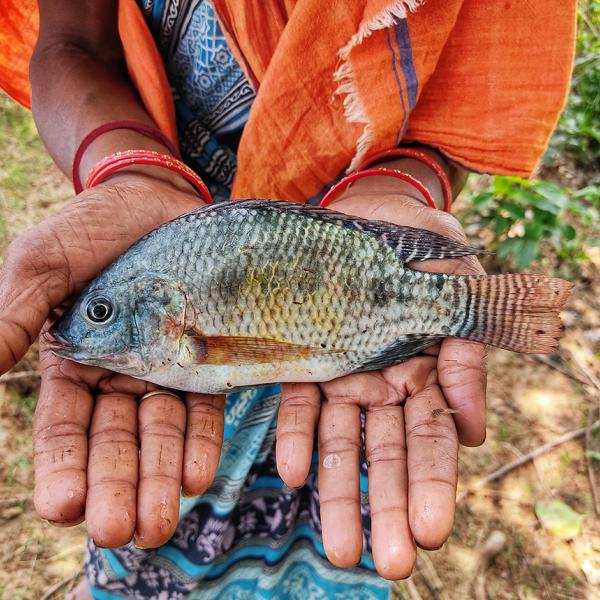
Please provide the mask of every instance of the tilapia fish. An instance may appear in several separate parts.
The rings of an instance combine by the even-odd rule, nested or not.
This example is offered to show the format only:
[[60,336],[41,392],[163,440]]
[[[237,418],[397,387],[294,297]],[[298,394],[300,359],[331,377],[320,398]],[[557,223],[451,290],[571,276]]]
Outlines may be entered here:
[[52,349],[61,356],[90,365],[100,366],[165,386],[188,391],[214,393],[277,382],[326,381],[345,374],[384,368],[404,361],[449,335],[523,352],[546,353],[555,349],[560,332],[559,311],[567,299],[571,283],[538,275],[461,276],[417,271],[407,266],[410,261],[461,257],[482,252],[429,231],[356,218],[324,209],[268,200],[246,200],[197,209],[157,228],[133,245],[87,287],[71,309],[51,328]]

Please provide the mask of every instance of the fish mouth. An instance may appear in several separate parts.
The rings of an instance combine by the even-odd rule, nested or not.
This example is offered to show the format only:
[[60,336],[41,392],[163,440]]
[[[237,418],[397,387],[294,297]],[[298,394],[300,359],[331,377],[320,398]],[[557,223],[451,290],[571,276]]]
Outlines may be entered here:
[[85,365],[96,367],[106,368],[135,377],[141,377],[149,373],[150,369],[142,367],[137,364],[133,364],[128,357],[113,353],[108,353],[100,355],[92,356],[68,340],[56,330],[50,327],[50,330],[42,334],[40,338],[46,348],[52,352],[55,356],[66,359]]
[[64,357],[69,358],[76,353],[76,347],[59,333],[58,331],[52,328],[41,335],[41,340],[46,348],[50,350],[53,354]]

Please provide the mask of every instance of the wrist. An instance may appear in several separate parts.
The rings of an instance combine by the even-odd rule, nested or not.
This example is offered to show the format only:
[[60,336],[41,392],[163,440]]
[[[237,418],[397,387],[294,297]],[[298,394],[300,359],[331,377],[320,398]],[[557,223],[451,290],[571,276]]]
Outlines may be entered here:
[[162,202],[173,202],[180,198],[186,203],[192,201],[195,208],[207,205],[205,201],[183,177],[159,167],[153,167],[142,165],[134,165],[114,173],[90,190],[97,189],[135,190],[143,197],[145,202],[151,201]]
[[[397,214],[406,212],[417,213],[424,211],[435,212],[417,198],[403,193],[396,187],[388,186],[385,181],[375,182],[371,185],[358,186],[359,180],[356,187],[352,186],[329,203],[327,207],[332,210],[359,217],[370,219],[379,219],[382,215]],[[381,181],[388,178],[380,177]]]
[[[110,177],[125,170],[135,173],[149,174],[156,179],[167,182],[174,188],[176,187],[182,191],[186,188],[180,188],[183,180],[191,185],[198,195],[202,197],[205,203],[212,204],[213,200],[208,188],[201,178],[189,167],[180,160],[170,155],[144,149],[133,149],[125,151],[119,151],[105,157],[93,167],[85,183],[85,188],[94,188]],[[153,168],[154,171],[140,170],[148,167]],[[171,174],[175,174],[178,179],[173,179]]]
[[156,128],[142,121],[122,120],[124,121],[110,121],[92,130],[82,141],[75,155],[73,163],[73,181],[76,191],[80,191],[94,167],[106,157],[133,149],[142,149],[158,153],[162,155],[174,156],[177,151],[176,147]]
[[410,148],[401,147],[376,153],[369,159],[365,160],[356,170],[331,187],[321,200],[320,206],[330,206],[333,200],[344,194],[345,199],[354,195],[377,194],[392,194],[401,195],[414,199],[431,208],[449,212],[453,198],[452,185],[448,175],[449,166],[441,156],[432,149]]

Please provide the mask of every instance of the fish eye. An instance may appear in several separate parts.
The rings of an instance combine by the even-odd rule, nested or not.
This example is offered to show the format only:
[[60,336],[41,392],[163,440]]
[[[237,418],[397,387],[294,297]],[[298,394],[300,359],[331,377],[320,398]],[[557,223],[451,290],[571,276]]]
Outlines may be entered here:
[[100,296],[96,296],[87,301],[85,312],[85,316],[92,324],[106,324],[111,321],[115,311],[111,302],[107,298]]

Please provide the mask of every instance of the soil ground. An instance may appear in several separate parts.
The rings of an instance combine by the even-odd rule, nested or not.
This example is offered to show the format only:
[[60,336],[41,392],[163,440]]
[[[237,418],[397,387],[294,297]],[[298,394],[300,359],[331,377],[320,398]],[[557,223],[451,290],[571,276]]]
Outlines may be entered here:
[[[536,359],[493,349],[489,355],[488,436],[482,448],[460,450],[459,502],[453,534],[447,544],[436,552],[421,554],[415,574],[409,580],[395,584],[397,597],[453,600],[493,598],[523,600],[600,598],[600,528],[592,497],[587,461],[600,480],[600,463],[586,456],[586,450],[600,452],[600,433],[576,437],[490,483],[477,485],[483,477],[529,452],[599,418],[600,392],[590,381],[589,375],[600,377],[600,249],[596,248],[583,268],[564,314],[566,329],[558,354],[550,357],[553,367]],[[35,347],[13,371],[24,375],[0,380],[0,595],[0,600],[35,600],[61,597],[79,578],[85,542],[85,525],[61,530],[38,519],[31,504],[33,480],[31,446],[31,425],[39,384]],[[57,209],[71,195],[71,187],[46,154],[29,115],[6,99],[0,99],[0,144],[4,153],[0,174],[0,252],[19,233]],[[562,540],[541,525],[535,510],[536,502],[560,500],[584,517],[581,529],[572,539]],[[502,541],[486,569],[482,569],[482,554],[489,539]],[[47,595],[60,581],[64,583],[53,595]]]

